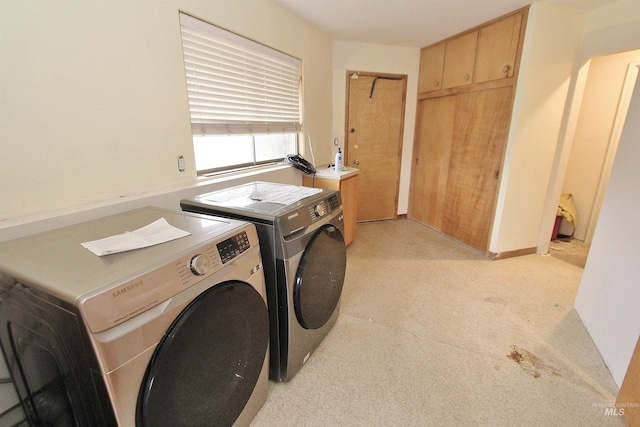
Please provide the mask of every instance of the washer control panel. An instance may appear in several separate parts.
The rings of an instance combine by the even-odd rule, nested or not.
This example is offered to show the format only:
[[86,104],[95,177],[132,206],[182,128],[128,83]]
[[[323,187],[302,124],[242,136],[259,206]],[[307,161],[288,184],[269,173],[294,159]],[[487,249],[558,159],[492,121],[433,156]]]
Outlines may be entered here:
[[250,249],[258,247],[258,239],[255,227],[251,226],[231,235],[226,239],[204,244],[195,250],[156,268],[151,271],[109,288],[97,290],[94,295],[89,295],[78,304],[91,331],[95,333],[103,331],[121,323],[158,305],[188,288],[217,273],[228,263]]
[[246,232],[242,232],[217,244],[217,249],[223,264],[224,264],[231,260],[242,253],[246,250],[250,248],[249,240]]
[[[250,248],[249,239],[246,232],[242,232],[216,244],[216,248],[223,265],[241,254],[245,251]],[[191,273],[197,276],[202,276],[209,272],[213,265],[210,257],[206,254],[196,254],[190,259],[189,266]]]

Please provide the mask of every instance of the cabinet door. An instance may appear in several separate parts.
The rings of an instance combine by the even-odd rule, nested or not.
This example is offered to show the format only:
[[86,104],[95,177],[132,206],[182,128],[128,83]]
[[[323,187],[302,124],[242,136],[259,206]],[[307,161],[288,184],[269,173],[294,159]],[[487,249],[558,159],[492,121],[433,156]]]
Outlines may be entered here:
[[442,77],[444,62],[445,48],[445,44],[443,43],[437,45],[424,48],[421,50],[420,65],[418,88],[418,92],[428,92],[442,89]]
[[479,30],[476,64],[474,81],[477,83],[505,78],[513,76],[522,20],[522,15],[518,14],[498,21]]
[[476,249],[486,251],[493,221],[500,174],[510,121],[513,95],[513,86],[457,95],[456,109],[454,123],[445,201],[442,232]]
[[466,34],[446,42],[444,61],[443,82],[443,88],[450,88],[472,84],[478,34],[478,30],[473,32]]
[[442,219],[445,213],[444,209],[445,195],[449,166],[449,158],[455,112],[456,96],[420,100],[418,104],[416,127],[409,206],[409,217],[438,230],[442,230]]
[[341,180],[340,185],[340,192],[343,199],[344,229],[344,237],[346,245],[350,244],[355,238],[357,228],[356,224],[357,214],[358,190],[358,175],[356,175],[351,177]]

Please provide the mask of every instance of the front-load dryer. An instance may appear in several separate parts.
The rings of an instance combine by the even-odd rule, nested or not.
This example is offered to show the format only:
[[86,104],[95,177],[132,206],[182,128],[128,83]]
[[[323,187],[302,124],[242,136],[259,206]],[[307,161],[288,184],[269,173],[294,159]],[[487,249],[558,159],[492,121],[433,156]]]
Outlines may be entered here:
[[346,269],[346,250],[344,238],[343,212],[339,192],[291,185],[265,182],[253,182],[180,201],[183,210],[251,221],[257,227],[264,264],[270,322],[270,379],[281,382],[289,381],[298,372],[334,325],[339,314],[339,306]]
[[[260,247],[255,226],[246,222],[151,208],[144,208],[5,242],[0,244],[0,343],[29,424],[36,426],[213,426],[248,425],[266,399],[268,388],[268,352],[269,330]],[[164,218],[169,225],[191,234],[154,246],[98,257],[80,244],[135,230]]]

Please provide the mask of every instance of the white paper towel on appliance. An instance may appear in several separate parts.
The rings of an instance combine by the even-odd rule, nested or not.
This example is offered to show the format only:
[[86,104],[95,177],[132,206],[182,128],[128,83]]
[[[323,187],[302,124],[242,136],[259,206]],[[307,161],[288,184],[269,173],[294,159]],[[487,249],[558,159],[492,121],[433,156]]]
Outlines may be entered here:
[[323,190],[318,188],[314,188],[293,186],[290,186],[279,189],[258,191],[254,191],[248,196],[252,200],[273,203],[286,205],[290,205],[312,195],[322,192]]
[[82,243],[82,246],[99,256],[101,256],[138,249],[155,245],[190,235],[191,233],[184,231],[173,226],[168,223],[165,218],[160,218],[152,223],[136,230],[105,238],[93,241]]

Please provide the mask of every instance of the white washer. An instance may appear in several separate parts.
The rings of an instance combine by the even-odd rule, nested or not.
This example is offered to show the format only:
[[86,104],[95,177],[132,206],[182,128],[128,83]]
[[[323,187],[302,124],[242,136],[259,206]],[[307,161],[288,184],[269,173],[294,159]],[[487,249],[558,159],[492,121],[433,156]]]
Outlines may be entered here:
[[[240,221],[152,208],[133,211],[22,238],[0,244],[0,343],[24,410],[31,425],[111,426],[248,425],[266,399],[268,388],[268,356],[269,324],[259,241],[254,225]],[[82,247],[81,243],[134,230],[163,217],[168,223],[191,234],[185,237],[142,249],[99,257]]]

